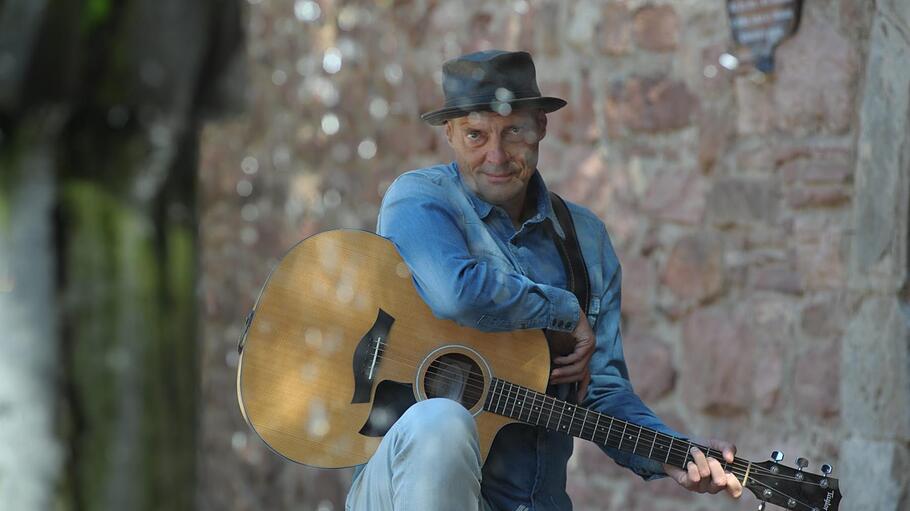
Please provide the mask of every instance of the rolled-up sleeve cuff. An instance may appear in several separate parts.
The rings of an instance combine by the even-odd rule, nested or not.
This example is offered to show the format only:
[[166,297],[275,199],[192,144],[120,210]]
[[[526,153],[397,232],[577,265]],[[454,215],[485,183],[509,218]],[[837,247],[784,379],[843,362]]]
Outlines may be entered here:
[[552,305],[546,328],[551,330],[571,332],[575,329],[578,323],[580,314],[580,307],[577,299],[574,294],[568,291],[554,287],[547,287],[544,291],[548,300]]
[[662,465],[658,461],[640,458],[630,469],[646,481],[649,481],[662,478],[667,476]]

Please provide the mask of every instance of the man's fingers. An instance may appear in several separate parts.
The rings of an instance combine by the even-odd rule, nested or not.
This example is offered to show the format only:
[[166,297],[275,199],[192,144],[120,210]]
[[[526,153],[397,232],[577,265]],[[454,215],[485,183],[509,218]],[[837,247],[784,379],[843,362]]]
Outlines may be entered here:
[[582,360],[587,361],[593,354],[594,343],[590,340],[586,339],[578,342],[570,354],[563,356],[554,358],[553,362],[558,365],[566,365],[575,363]]
[[707,445],[713,450],[721,451],[725,461],[731,464],[734,460],[735,455],[737,451],[735,444],[722,440],[712,439],[709,440]]
[[698,448],[694,447],[690,450],[693,460],[697,467],[699,474],[702,478],[707,478],[711,476],[711,472],[705,456]]
[[578,388],[576,399],[578,403],[584,402],[583,401],[587,391],[588,386],[590,382],[590,370],[586,368],[585,373],[579,383]]
[[728,494],[732,497],[737,499],[741,496],[743,492],[743,488],[741,483],[737,477],[731,473],[727,473],[726,476],[727,481],[726,490]]
[[551,373],[550,384],[557,384],[566,383],[580,381],[586,372],[587,364],[582,362],[580,362],[575,364],[554,369]]
[[696,488],[700,482],[701,478],[697,465],[693,462],[688,462],[687,465],[687,473],[686,473],[689,485],[683,485],[690,490]]
[[567,365],[572,364],[581,360],[585,355],[576,350],[570,354],[565,356],[553,358],[553,362],[558,365]]
[[[723,470],[723,461],[715,457],[708,457],[698,448],[692,447],[690,451],[690,460],[686,464],[685,470],[669,465],[664,465],[665,472],[672,477],[683,487],[694,492],[715,494],[723,490],[733,498],[740,498],[743,492],[742,484],[736,476]],[[729,460],[735,453],[735,445],[725,442],[711,443],[710,445],[712,452],[716,450],[723,453],[722,458]]]
[[707,461],[711,475],[711,479],[716,490],[711,493],[715,493],[726,486],[727,482],[727,478],[719,461],[712,457],[707,459]]

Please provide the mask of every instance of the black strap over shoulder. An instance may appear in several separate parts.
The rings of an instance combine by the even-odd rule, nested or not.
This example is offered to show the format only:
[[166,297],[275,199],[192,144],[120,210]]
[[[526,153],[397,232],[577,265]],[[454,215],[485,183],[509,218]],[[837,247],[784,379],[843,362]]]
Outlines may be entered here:
[[567,275],[570,290],[576,295],[582,311],[587,314],[590,301],[590,286],[589,277],[570,212],[564,200],[554,192],[550,192],[551,203],[556,216],[565,235],[565,239],[561,238],[550,225],[549,229],[562,259]]

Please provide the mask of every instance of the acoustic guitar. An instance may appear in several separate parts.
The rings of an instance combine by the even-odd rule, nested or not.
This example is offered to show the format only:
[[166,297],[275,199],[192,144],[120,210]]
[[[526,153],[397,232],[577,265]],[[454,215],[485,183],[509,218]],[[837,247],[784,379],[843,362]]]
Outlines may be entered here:
[[[549,429],[678,467],[686,467],[693,443],[546,395],[551,356],[544,334],[538,329],[489,334],[435,318],[415,290],[410,273],[390,241],[364,231],[338,230],[313,235],[292,248],[273,270],[248,318],[239,346],[241,352],[237,382],[238,401],[245,420],[271,449],[294,462],[333,469],[365,463],[401,412],[416,401],[436,397],[454,398],[476,418],[481,454],[485,460],[495,435],[506,424],[518,422]],[[722,464],[763,502],[801,511],[837,511],[841,496],[836,479],[830,477],[831,466],[822,466],[823,476],[804,471],[805,460],[800,458],[795,469],[782,464],[777,452],[770,461],[758,463],[741,458]],[[706,454],[723,460],[719,452],[697,445]]]

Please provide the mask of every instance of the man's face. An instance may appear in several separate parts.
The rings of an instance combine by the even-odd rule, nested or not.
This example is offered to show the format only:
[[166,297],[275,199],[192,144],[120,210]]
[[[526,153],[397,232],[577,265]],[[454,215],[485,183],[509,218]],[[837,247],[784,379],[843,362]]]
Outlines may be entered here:
[[546,133],[546,115],[540,110],[516,110],[506,116],[491,112],[474,112],[466,116],[449,120],[446,124],[446,134],[449,144],[453,148],[463,181],[478,196],[489,203],[503,207],[515,221],[520,216],[529,180],[536,169],[539,143]]

